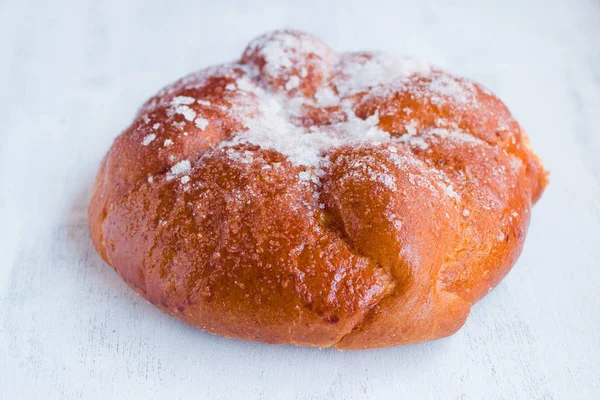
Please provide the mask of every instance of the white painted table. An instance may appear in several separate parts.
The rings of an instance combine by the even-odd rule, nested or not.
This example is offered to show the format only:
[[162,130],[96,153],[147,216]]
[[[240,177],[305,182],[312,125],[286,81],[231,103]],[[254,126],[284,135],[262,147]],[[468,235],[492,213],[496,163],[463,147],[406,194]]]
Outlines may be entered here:
[[[519,399],[600,399],[600,4],[597,0],[483,1],[260,1],[75,1],[32,1],[4,0],[0,2],[0,326],[0,399],[127,399],[177,398],[351,399],[378,398]],[[192,70],[237,57],[251,37],[285,25],[316,33],[337,50],[374,48],[414,55],[483,82],[501,96],[524,126],[551,173],[551,184],[535,211],[524,252],[509,277],[473,309],[465,327],[451,338],[419,345],[360,352],[345,352],[268,345],[224,339],[201,332],[161,313],[132,292],[96,254],[88,237],[86,209],[98,163],[117,133],[128,124],[143,100],[167,83]]]

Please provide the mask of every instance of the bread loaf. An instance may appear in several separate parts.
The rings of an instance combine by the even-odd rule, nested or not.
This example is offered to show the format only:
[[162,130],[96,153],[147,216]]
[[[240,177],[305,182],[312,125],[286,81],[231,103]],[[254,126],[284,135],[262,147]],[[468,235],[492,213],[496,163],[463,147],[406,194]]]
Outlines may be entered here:
[[379,52],[336,53],[316,38],[298,31],[283,30],[269,33],[252,41],[238,61],[204,69],[167,86],[144,104],[130,126],[118,136],[102,163],[89,208],[90,233],[98,253],[136,291],[166,313],[214,334],[256,341],[349,349],[364,349],[420,342],[448,336],[462,327],[472,305],[492,289],[507,274],[521,252],[533,202],[539,198],[548,180],[539,158],[532,152],[526,135],[504,104],[481,84],[451,74],[420,61]]

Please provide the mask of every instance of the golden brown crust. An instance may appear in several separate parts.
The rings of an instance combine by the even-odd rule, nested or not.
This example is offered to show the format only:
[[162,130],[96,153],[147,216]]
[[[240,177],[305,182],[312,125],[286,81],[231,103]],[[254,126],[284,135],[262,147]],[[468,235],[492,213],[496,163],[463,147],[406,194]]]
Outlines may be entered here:
[[226,336],[267,342],[353,349],[392,346],[449,336],[463,325],[471,307],[506,275],[521,251],[531,208],[547,183],[546,172],[531,149],[526,136],[503,103],[482,86],[410,60],[403,61],[378,53],[336,54],[312,36],[293,31],[277,31],[255,40],[246,50],[240,62],[207,69],[176,82],[145,103],[132,125],[118,137],[102,163],[89,208],[90,234],[98,252],[130,286],[162,310],[200,328]]

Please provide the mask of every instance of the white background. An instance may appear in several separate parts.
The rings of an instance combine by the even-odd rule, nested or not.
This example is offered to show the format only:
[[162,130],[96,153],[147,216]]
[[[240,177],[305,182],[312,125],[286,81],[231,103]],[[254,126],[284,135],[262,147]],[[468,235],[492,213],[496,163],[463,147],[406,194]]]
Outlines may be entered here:
[[[0,399],[137,399],[167,398],[364,399],[368,398],[521,399],[600,399],[600,5],[597,0],[481,1],[300,1],[157,1],[139,0],[33,1],[1,0],[0,11]],[[99,163],[115,136],[130,122],[138,106],[160,87],[193,70],[238,57],[248,41],[259,34],[278,27],[294,27],[314,33],[336,50],[378,49],[416,56],[477,80],[494,90],[508,105],[530,135],[534,147],[551,172],[551,183],[534,212],[524,252],[509,276],[473,309],[465,327],[451,338],[419,345],[359,352],[343,352],[252,343],[211,336],[165,315],[129,290],[93,250],[87,231],[86,209]]]

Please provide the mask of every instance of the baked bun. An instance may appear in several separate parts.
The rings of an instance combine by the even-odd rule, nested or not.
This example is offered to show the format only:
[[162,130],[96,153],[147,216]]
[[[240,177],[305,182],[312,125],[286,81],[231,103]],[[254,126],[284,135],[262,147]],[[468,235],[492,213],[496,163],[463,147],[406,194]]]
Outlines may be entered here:
[[132,124],[117,138],[102,163],[89,208],[90,233],[98,252],[134,290],[165,312],[212,333],[255,341],[348,349],[374,348],[420,342],[448,336],[462,327],[472,305],[492,289],[507,274],[522,249],[532,204],[539,198],[547,182],[545,170],[529,146],[527,137],[503,103],[483,86],[415,60],[376,52],[337,54],[312,35],[288,30],[269,33],[251,42],[239,61],[196,72],[165,88],[144,104]]

